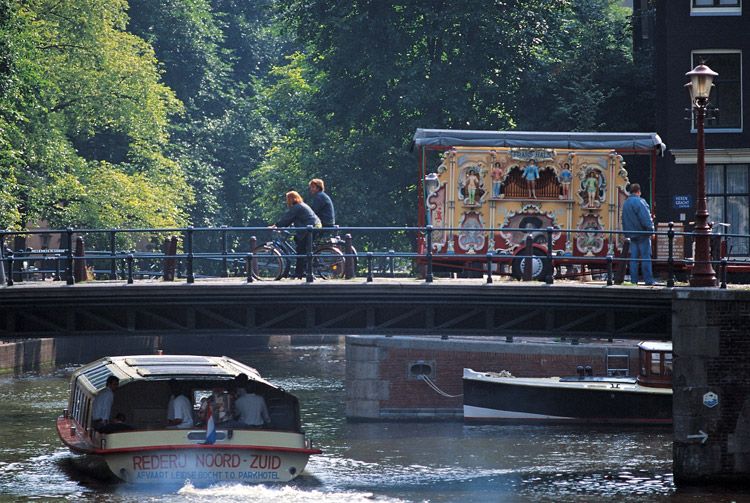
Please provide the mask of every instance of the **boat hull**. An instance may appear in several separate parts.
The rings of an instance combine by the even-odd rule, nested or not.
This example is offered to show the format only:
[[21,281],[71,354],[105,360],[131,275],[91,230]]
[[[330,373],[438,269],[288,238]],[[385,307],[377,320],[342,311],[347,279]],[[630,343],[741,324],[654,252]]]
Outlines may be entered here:
[[119,478],[128,482],[140,484],[182,484],[188,481],[196,485],[224,482],[254,483],[261,482],[284,482],[292,480],[303,471],[309,458],[308,454],[233,448],[203,448],[199,449],[168,449],[105,454],[103,456],[111,472]]
[[564,423],[570,422],[610,424],[641,424],[668,425],[672,423],[672,390],[657,389],[645,389],[641,386],[600,383],[595,385],[584,383],[569,383],[561,384],[551,379],[481,378],[469,378],[465,372],[463,383],[464,399],[464,419],[470,422],[527,422]]
[[302,433],[262,430],[217,430],[217,439],[215,444],[205,444],[205,430],[177,430],[135,431],[99,435],[93,440],[75,421],[61,416],[57,422],[57,431],[63,442],[74,452],[86,456],[88,465],[102,467],[106,466],[114,476],[127,482],[139,484],[182,484],[189,480],[194,486],[226,481],[247,483],[270,482],[287,482],[299,476],[305,469],[310,455],[322,453],[319,449],[310,448]]

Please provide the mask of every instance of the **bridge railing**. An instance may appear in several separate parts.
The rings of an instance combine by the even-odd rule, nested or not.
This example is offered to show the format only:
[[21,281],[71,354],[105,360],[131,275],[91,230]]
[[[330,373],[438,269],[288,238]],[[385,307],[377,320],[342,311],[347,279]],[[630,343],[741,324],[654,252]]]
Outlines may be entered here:
[[[537,279],[549,284],[560,278],[598,276],[609,285],[623,282],[628,264],[644,260],[631,260],[627,251],[629,241],[623,232],[597,229],[459,228],[406,227],[340,227],[334,230],[308,228],[315,238],[324,233],[340,236],[336,243],[345,257],[347,277],[365,277],[369,283],[376,277],[419,277],[430,283],[437,275],[485,277],[487,283],[493,283],[493,276],[509,276],[525,280]],[[203,278],[243,277],[250,283],[255,279],[252,273],[253,250],[260,244],[272,241],[272,229],[265,227],[230,227],[208,228],[187,227],[179,228],[4,230],[0,232],[0,265],[0,280],[9,286],[24,280],[63,280],[71,285],[84,280],[124,280],[130,283],[142,279],[172,280],[183,277],[189,284]],[[667,230],[629,234],[653,235],[667,241],[667,254],[654,259],[653,263],[670,287],[686,276],[693,264],[692,258],[682,258],[688,253],[695,233],[676,231],[670,222]],[[734,240],[748,242],[749,234],[712,234],[712,263],[722,287],[726,286],[730,272],[750,272],[750,257],[727,257]],[[13,250],[7,246],[10,238],[28,238],[37,235],[58,238],[55,246],[35,249],[29,247]],[[504,250],[495,250],[493,244],[498,233],[519,233],[526,238],[523,244]],[[589,255],[573,255],[574,240],[592,237]],[[313,248],[301,251],[280,250],[280,256],[293,262],[298,257],[312,258]],[[126,249],[121,246],[121,236],[129,236],[136,245]],[[555,248],[561,235],[566,235],[567,249]],[[675,248],[680,240],[688,245],[679,254]],[[392,245],[385,249],[367,243],[387,242]],[[316,280],[309,266],[306,272],[307,282]],[[454,251],[454,236],[458,236],[459,252]]]

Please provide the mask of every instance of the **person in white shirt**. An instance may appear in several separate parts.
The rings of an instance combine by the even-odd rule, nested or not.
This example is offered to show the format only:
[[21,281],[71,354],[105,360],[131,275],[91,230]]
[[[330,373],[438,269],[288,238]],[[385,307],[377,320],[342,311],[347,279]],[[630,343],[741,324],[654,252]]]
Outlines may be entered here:
[[[270,424],[270,417],[266,403],[262,396],[255,394],[256,388],[256,382],[250,382],[245,385],[248,380],[246,375],[242,374],[237,377],[238,388],[237,389],[237,398],[234,404],[235,412],[237,416],[237,420],[241,427],[259,428]],[[247,393],[243,393],[246,389]]]
[[101,433],[110,433],[110,419],[111,411],[114,399],[114,391],[119,387],[119,378],[111,374],[107,379],[105,387],[95,398],[93,402],[92,413],[92,425],[93,429]]
[[170,388],[172,392],[168,405],[167,416],[168,428],[185,429],[194,427],[193,414],[193,408],[189,398],[182,394],[176,381],[170,381]]

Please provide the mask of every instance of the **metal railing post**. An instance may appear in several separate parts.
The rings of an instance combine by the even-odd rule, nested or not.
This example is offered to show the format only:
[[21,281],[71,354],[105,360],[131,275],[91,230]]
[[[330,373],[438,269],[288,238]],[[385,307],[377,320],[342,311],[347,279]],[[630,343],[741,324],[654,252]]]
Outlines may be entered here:
[[366,282],[369,283],[373,282],[373,253],[369,251],[367,253],[367,277]]
[[721,279],[720,288],[722,289],[726,289],[727,287],[727,273],[728,261],[727,257],[722,257],[721,262]]
[[492,272],[493,257],[493,253],[492,251],[488,251],[486,255],[487,267],[487,277],[486,282],[487,284],[491,284],[493,283]]
[[110,235],[110,254],[112,258],[110,260],[110,280],[116,280],[117,278],[116,250],[116,230],[113,229],[109,231]]
[[228,260],[227,255],[228,251],[227,238],[227,234],[226,225],[221,225],[221,242],[222,264],[222,268],[220,274],[220,276],[224,278],[228,277]]
[[521,263],[523,266],[522,277],[523,281],[531,281],[533,277],[533,239],[532,234],[528,233],[525,239],[525,246]]
[[85,256],[85,244],[82,236],[76,236],[76,242],[74,272],[74,277],[76,282],[82,282],[87,280],[87,276]]
[[54,257],[56,270],[55,275],[55,279],[54,277],[53,281],[60,281],[62,280],[61,269],[62,271],[61,258],[60,254],[55,254]]
[[547,264],[547,268],[548,272],[545,278],[545,283],[549,285],[554,284],[554,278],[553,273],[554,273],[552,253],[553,253],[552,247],[553,245],[553,235],[554,227],[547,227],[546,231],[547,243],[547,255],[545,259]]
[[5,273],[5,266],[6,258],[4,254],[4,248],[5,236],[4,232],[0,231],[0,285],[5,284],[7,280]]
[[427,270],[425,276],[425,280],[428,284],[433,282],[433,260],[432,241],[433,225],[427,225],[426,228],[427,250],[426,249],[427,263]]
[[187,284],[193,284],[195,280],[194,271],[194,266],[193,262],[194,258],[193,249],[193,238],[194,228],[191,226],[189,226],[186,231],[186,251],[187,255],[186,259],[187,271]]
[[13,266],[14,258],[13,253],[9,253],[6,259],[7,261],[8,274],[6,276],[6,282],[7,286],[14,286],[13,273]]
[[172,236],[164,240],[164,253],[165,257],[162,263],[162,281],[174,281],[175,277],[176,265],[177,243],[177,236]]
[[350,279],[354,277],[356,272],[355,269],[355,263],[353,243],[353,239],[351,234],[347,233],[344,237],[345,249],[345,279]]
[[391,278],[395,277],[394,258],[395,260],[395,250],[389,248],[388,252],[389,274]]
[[253,273],[252,269],[253,257],[253,253],[251,252],[246,255],[246,273],[247,277],[246,282],[249,283],[253,283]]
[[670,221],[668,225],[668,252],[667,287],[674,287],[675,283],[674,278],[674,253],[673,249],[674,245],[674,238],[675,234],[674,229],[674,222]]
[[609,254],[606,256],[607,274],[607,286],[611,286],[614,284],[613,277],[613,256]]
[[66,229],[67,243],[67,250],[66,281],[67,285],[75,285],[74,270],[73,241],[73,229],[69,227]]
[[306,283],[311,283],[314,281],[313,272],[313,245],[315,238],[315,228],[311,225],[307,226],[308,234],[306,256]]
[[127,272],[127,284],[133,284],[133,272],[134,254],[130,253],[126,256]]
[[623,284],[626,270],[628,266],[628,261],[630,254],[630,242],[629,238],[624,238],[622,250],[620,256],[621,260],[617,264],[615,275],[615,284]]

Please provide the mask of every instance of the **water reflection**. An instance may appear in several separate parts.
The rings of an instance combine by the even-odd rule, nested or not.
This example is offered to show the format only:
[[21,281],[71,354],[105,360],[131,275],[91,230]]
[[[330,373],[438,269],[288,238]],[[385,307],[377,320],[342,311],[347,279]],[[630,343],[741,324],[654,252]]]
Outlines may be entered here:
[[743,501],[744,496],[736,493],[676,492],[671,475],[671,432],[667,430],[525,426],[465,426],[460,423],[348,423],[344,418],[344,346],[297,346],[280,345],[267,350],[242,350],[228,355],[253,365],[267,378],[299,396],[302,408],[303,426],[325,454],[312,457],[305,473],[290,484],[249,486],[233,484],[199,487],[187,484],[180,488],[143,490],[122,484],[107,484],[83,475],[75,466],[82,460],[60,447],[54,428],[54,419],[67,404],[67,379],[59,376],[0,379],[0,446],[0,502],[31,501],[194,502],[207,500],[276,502],[316,501],[356,503],[366,501],[400,502],[575,501],[716,501]]

